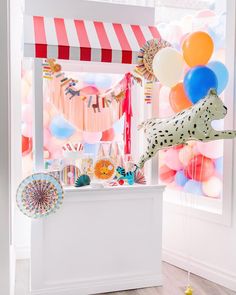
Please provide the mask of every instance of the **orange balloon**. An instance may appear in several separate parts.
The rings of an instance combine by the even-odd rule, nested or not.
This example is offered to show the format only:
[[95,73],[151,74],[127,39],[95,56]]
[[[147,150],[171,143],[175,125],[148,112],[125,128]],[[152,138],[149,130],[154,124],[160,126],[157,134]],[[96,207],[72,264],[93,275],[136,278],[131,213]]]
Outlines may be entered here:
[[184,41],[182,46],[183,56],[187,64],[191,67],[193,67],[199,65],[204,65],[208,62],[212,55],[214,47],[214,44],[212,39],[209,34],[206,33],[201,31],[198,31],[193,33],[186,37]]
[[169,97],[170,104],[172,108],[175,113],[181,112],[183,110],[192,106],[192,104],[187,97],[184,90],[184,86],[182,82],[180,82],[173,87],[170,92]]

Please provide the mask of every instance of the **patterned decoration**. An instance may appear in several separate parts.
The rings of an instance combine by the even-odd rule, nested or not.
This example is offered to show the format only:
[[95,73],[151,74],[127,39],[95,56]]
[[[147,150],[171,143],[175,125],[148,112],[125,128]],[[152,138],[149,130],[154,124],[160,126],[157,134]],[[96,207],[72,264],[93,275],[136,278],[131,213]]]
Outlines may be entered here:
[[138,169],[137,169],[134,176],[134,182],[138,184],[142,184],[145,185],[146,183],[146,179],[143,173]]
[[81,173],[79,169],[79,168],[74,165],[71,164],[69,165],[64,166],[61,172],[61,178],[62,182],[66,185],[74,185],[76,180]]
[[115,173],[115,166],[112,160],[108,158],[101,158],[95,162],[94,169],[94,174],[97,179],[103,180],[107,180],[112,179]]
[[64,197],[64,193],[63,188],[60,182],[56,178],[51,175],[44,173],[37,173],[29,176],[22,181],[19,186],[17,190],[16,199],[17,204],[22,213],[29,217],[33,218],[37,218],[49,215],[50,213],[54,213],[61,205]]
[[147,80],[151,81],[155,81],[157,80],[154,74],[152,67],[153,59],[157,52],[163,48],[167,47],[171,47],[170,43],[164,40],[160,39],[153,39],[148,41],[147,41],[141,49],[138,58],[138,65],[136,68],[136,72],[137,72],[141,75]]
[[152,100],[153,84],[155,82],[151,81],[146,81],[144,90],[144,94],[145,98],[144,99],[147,104],[151,104]]
[[47,59],[43,64],[43,78],[51,80],[53,79],[53,76],[54,74],[59,75],[57,74],[61,72],[61,65],[57,63],[55,59]]

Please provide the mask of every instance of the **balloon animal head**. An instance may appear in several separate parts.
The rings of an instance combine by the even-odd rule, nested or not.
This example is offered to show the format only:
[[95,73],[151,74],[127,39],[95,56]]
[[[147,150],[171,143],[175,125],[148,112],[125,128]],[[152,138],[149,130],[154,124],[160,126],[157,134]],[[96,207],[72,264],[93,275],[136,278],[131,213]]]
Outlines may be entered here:
[[209,114],[213,121],[214,120],[218,120],[222,119],[226,116],[227,112],[227,108],[224,104],[220,97],[217,94],[215,89],[211,89],[209,92],[207,99],[205,100],[206,110],[209,110]]
[[148,143],[146,150],[139,160],[138,167],[142,168],[147,160],[153,157],[157,152],[159,150],[175,146],[181,144],[186,144],[187,141],[192,140],[196,140],[204,142],[222,139],[228,139],[236,137],[236,131],[231,130],[225,131],[218,131],[213,129],[210,123],[214,120],[223,119],[227,113],[227,109],[221,100],[217,95],[215,90],[211,89],[208,95],[189,108],[178,113],[172,117],[164,119],[153,118],[146,121],[139,125],[139,129],[144,128],[144,132]]

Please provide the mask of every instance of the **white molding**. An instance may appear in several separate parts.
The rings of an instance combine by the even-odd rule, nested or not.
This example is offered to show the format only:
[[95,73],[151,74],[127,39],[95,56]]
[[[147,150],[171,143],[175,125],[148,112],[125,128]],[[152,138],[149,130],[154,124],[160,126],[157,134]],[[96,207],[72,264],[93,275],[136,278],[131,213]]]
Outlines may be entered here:
[[30,259],[30,246],[26,245],[24,246],[16,246],[15,249],[15,254],[16,260],[21,260]]
[[70,295],[91,294],[109,292],[113,292],[121,290],[125,290],[149,287],[162,286],[162,277],[154,274],[140,276],[139,275],[133,276],[131,275],[106,278],[100,278],[90,279],[85,282],[75,281],[62,284],[60,282],[56,283],[52,286],[44,289],[36,290],[31,290],[31,295],[48,295],[52,294],[61,295]]
[[11,177],[10,179],[11,171],[11,157],[10,153],[11,149],[11,142],[10,129],[11,125],[10,120],[10,112],[11,84],[10,73],[11,75],[10,60],[11,59],[10,52],[10,16],[9,1],[3,0],[0,3],[0,57],[1,73],[0,86],[1,90],[0,97],[0,108],[1,112],[0,119],[0,136],[1,140],[0,157],[0,185],[1,189],[0,198],[0,269],[0,286],[1,294],[8,295],[12,292],[13,280],[11,255],[10,250],[11,228]]
[[155,19],[155,8],[151,7],[132,5],[115,4],[113,3],[95,1],[77,0],[70,0],[69,5],[70,9],[68,9],[68,1],[49,0],[51,1],[43,0],[40,1],[36,0],[25,0],[25,13],[29,15],[36,15],[54,17],[81,19],[93,21],[95,20],[98,21],[120,23],[124,24],[127,23],[139,25],[154,25]]
[[236,273],[229,272],[224,270],[223,269],[210,264],[188,256],[180,252],[167,249],[163,249],[163,256],[162,254],[163,261],[167,262],[182,269],[189,271],[194,274],[202,277],[213,282],[235,291],[236,291]]
[[43,88],[42,65],[42,60],[40,59],[34,59],[33,82],[33,139],[33,153],[34,169],[38,172],[43,171],[44,167],[44,142],[43,129],[44,131],[43,124]]

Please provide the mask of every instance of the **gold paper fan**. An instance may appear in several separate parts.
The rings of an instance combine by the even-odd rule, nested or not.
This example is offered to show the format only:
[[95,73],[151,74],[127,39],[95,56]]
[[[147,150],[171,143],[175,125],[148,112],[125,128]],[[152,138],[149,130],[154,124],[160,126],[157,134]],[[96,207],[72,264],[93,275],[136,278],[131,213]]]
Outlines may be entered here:
[[151,81],[155,81],[157,80],[154,74],[152,66],[153,61],[154,57],[158,51],[166,47],[171,47],[170,43],[162,39],[152,39],[148,41],[144,44],[144,45],[140,50],[138,57],[138,64],[135,70],[147,80]]

